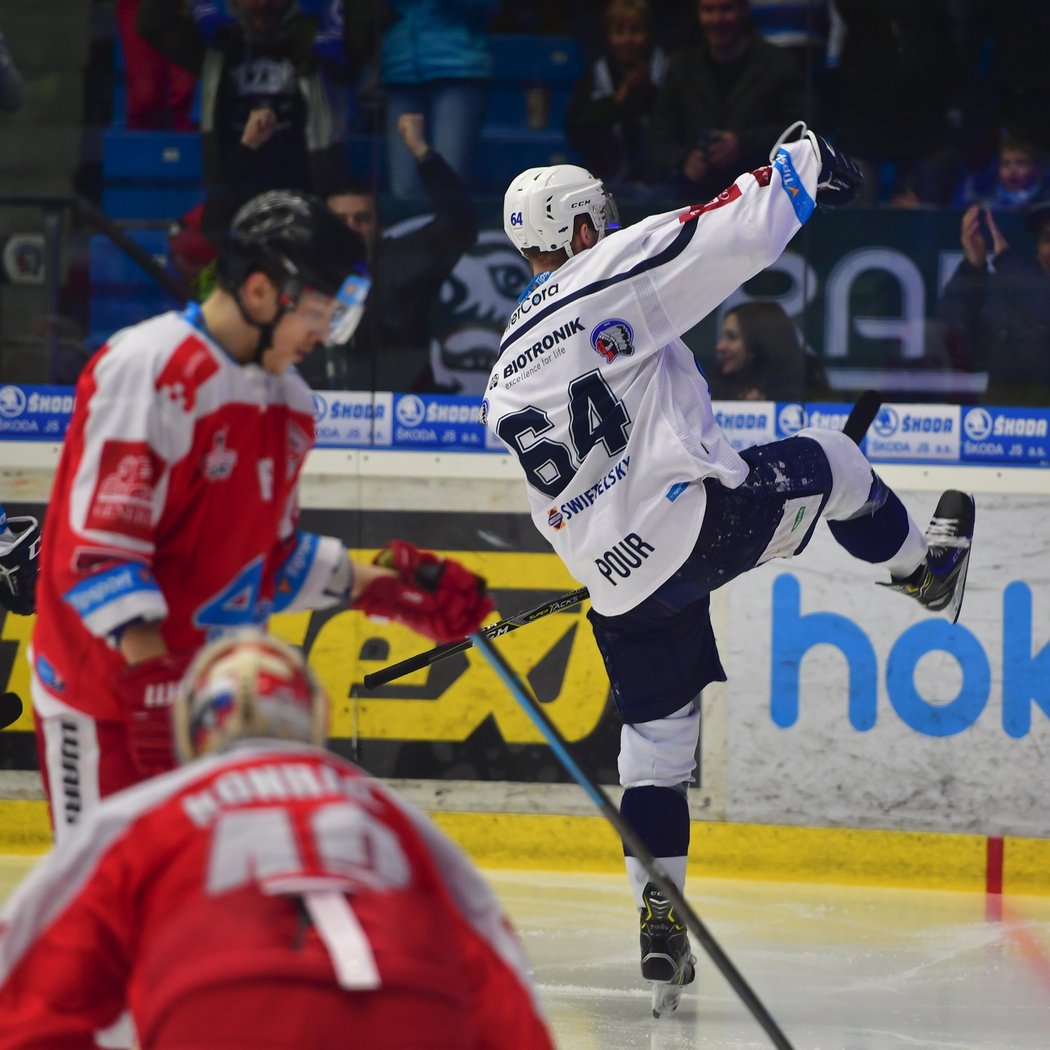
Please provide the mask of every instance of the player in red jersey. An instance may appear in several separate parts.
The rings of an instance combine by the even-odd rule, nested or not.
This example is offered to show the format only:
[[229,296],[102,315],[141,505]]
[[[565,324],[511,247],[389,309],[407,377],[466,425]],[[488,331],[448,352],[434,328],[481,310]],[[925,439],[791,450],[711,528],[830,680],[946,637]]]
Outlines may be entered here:
[[341,541],[298,530],[298,479],[315,437],[311,392],[293,366],[327,335],[342,282],[365,262],[364,242],[316,198],[292,191],[272,191],[254,198],[239,211],[218,256],[219,287],[200,305],[164,314],[119,332],[94,356],[78,382],[73,415],[58,466],[42,544],[31,682],[40,757],[57,835],[80,819],[100,798],[172,765],[166,704],[191,655],[202,643],[232,628],[264,624],[271,612],[325,607],[347,602],[369,614],[398,620],[440,642],[473,632],[492,608],[481,580],[460,566],[395,540],[380,556],[381,565],[352,564]]
[[462,853],[431,822],[353,765],[323,750],[329,703],[297,650],[250,630],[215,642],[199,652],[174,703],[176,745],[185,766],[107,798],[30,874],[0,914],[0,1050],[94,1050],[94,1034],[129,1008],[143,1050],[232,1050],[240,1047],[339,1050],[351,1045],[378,1050],[550,1050],[553,1045],[537,1006],[517,937],[490,890]]

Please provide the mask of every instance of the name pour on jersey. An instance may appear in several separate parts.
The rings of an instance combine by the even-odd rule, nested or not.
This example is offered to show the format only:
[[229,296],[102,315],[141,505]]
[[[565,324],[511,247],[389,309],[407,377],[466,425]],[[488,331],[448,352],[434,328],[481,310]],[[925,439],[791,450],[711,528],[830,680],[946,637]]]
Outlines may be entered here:
[[636,533],[629,533],[594,561],[601,576],[615,587],[618,582],[612,578],[614,574],[623,579],[630,577],[632,571],[642,565],[651,553],[655,553],[655,548]]

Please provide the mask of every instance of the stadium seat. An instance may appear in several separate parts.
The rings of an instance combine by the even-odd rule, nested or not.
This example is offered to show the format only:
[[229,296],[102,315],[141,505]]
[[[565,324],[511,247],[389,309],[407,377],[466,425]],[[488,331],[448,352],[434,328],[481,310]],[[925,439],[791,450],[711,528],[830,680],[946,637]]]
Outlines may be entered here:
[[569,100],[573,86],[583,73],[578,43],[571,37],[534,34],[494,34],[491,38],[494,61],[494,73],[490,90],[486,126],[558,131],[563,129]]
[[[104,235],[96,235],[90,238],[89,249],[90,279],[90,306],[89,349],[96,349],[117,330],[169,309],[177,309],[181,304],[157,284],[153,278]],[[130,236],[162,265],[167,265],[167,235],[165,230],[128,231]]]
[[112,126],[103,135],[103,209],[111,218],[170,220],[182,214],[202,198],[202,169],[200,136],[195,133],[130,131]]
[[563,163],[579,163],[579,159],[569,147],[562,132],[516,128],[485,127],[482,131],[477,166],[477,189],[502,193],[509,182],[525,168]]

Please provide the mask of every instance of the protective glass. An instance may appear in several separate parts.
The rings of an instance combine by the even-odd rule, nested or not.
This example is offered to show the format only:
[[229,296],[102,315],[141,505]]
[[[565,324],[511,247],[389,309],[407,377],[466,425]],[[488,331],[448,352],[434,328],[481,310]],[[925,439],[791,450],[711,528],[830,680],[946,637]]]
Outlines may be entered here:
[[360,322],[371,283],[369,275],[363,269],[359,272],[351,273],[345,280],[334,300],[335,306],[326,342],[330,345],[342,345],[350,340]]
[[612,194],[607,189],[603,187],[605,202],[605,229],[606,233],[611,233],[621,228],[621,222],[619,209],[616,201]]

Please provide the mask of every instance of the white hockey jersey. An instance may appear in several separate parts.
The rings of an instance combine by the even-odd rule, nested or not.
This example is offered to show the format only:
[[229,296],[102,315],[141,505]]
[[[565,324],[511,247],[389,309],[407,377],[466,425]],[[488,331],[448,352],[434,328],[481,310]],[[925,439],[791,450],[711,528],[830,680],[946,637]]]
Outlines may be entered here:
[[710,203],[653,216],[607,237],[551,273],[536,277],[509,320],[483,404],[483,419],[519,461],[526,477],[533,521],[575,577],[588,588],[594,609],[605,616],[625,613],[651,594],[682,565],[698,537],[707,501],[702,480],[712,476],[731,488],[740,485],[749,470],[715,420],[707,382],[680,336],[718,306],[736,288],[774,261],[813,211],[819,160],[808,140],[780,147],[770,166],[742,176]]

